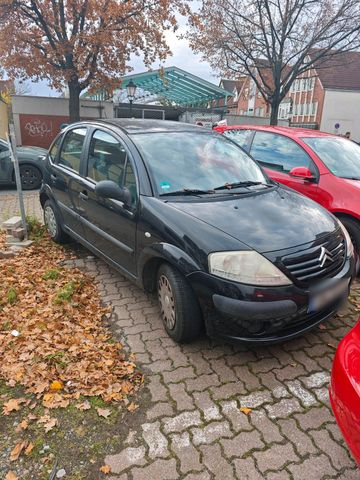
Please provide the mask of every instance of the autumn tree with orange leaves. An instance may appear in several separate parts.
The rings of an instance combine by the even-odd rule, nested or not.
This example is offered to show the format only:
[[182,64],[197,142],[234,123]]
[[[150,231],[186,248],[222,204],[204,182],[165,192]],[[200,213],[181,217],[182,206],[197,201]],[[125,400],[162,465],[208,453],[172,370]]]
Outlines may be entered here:
[[128,65],[131,55],[143,55],[145,65],[150,66],[156,59],[163,60],[170,52],[164,37],[164,30],[176,28],[176,11],[184,12],[183,0],[0,0],[0,63],[10,76],[24,79],[47,80],[52,87],[60,89],[66,85],[70,93],[69,110],[70,121],[79,121],[79,97],[82,91],[89,88],[111,88],[130,69]]

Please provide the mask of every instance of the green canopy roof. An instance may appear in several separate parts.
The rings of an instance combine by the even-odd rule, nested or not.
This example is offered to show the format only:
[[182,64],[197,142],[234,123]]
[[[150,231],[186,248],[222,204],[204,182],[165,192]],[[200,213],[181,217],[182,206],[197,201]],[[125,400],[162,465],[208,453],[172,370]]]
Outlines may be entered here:
[[205,104],[210,101],[224,99],[224,104],[227,105],[227,98],[233,96],[233,93],[225,90],[213,84],[179,68],[173,66],[161,69],[123,77],[121,85],[121,89],[126,89],[127,84],[132,80],[141,91],[145,91],[166,99],[179,105],[191,105],[193,106]]

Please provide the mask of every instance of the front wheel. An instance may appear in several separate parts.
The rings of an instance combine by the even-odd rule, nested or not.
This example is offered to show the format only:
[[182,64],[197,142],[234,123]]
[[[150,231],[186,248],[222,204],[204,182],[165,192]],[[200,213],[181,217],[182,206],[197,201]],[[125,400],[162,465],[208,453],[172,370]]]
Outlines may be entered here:
[[23,190],[28,190],[37,189],[41,186],[42,180],[42,174],[40,170],[36,167],[32,165],[28,164],[22,164],[19,169],[20,171],[21,184]]
[[162,264],[159,269],[157,279],[157,291],[161,314],[165,329],[169,336],[177,342],[181,343],[190,341],[199,336],[202,324],[202,317],[200,307],[196,297],[193,291],[183,275],[179,271],[167,264]]

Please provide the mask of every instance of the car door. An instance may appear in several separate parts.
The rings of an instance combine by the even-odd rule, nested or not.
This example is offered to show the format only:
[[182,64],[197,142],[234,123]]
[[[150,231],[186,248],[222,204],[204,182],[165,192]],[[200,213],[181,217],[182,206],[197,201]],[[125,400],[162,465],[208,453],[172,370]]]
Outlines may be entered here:
[[[317,199],[318,181],[319,176],[317,168],[313,161],[304,149],[292,139],[283,135],[260,131],[256,131],[250,150],[250,154],[261,164],[272,179],[289,187],[313,199]],[[314,180],[308,180],[292,176],[288,173],[295,167],[305,167],[310,169],[314,176]]]
[[[81,220],[84,226],[85,238],[103,254],[132,275],[136,275],[136,268],[135,255],[138,191],[134,165],[130,153],[122,139],[111,132],[99,128],[91,132],[87,156],[87,167],[80,193],[80,210]],[[102,198],[95,191],[96,184],[103,180],[110,180],[122,187],[126,187],[130,190],[132,199],[131,205],[126,205],[119,200]]]
[[[87,127],[76,127],[65,132],[63,140],[60,136],[52,147],[49,156],[51,167],[51,173],[49,181],[55,202],[61,213],[65,226],[77,235],[83,236],[83,228],[79,218],[79,197],[82,187],[82,165],[85,149],[85,144],[87,131]],[[61,144],[59,151],[57,150]]]
[[12,178],[13,166],[11,160],[9,149],[7,143],[4,141],[0,140],[0,182],[3,183],[8,183],[12,182]]

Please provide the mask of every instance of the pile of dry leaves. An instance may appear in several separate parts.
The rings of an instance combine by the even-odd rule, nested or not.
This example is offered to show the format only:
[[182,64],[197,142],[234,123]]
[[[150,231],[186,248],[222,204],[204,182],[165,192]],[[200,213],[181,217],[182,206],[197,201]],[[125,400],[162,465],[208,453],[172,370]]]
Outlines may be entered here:
[[[69,269],[61,265],[70,256],[65,250],[44,237],[15,257],[0,260],[0,377],[9,386],[23,385],[28,393],[35,394],[37,399],[48,409],[66,407],[70,401],[76,401],[79,409],[88,409],[88,403],[84,397],[99,396],[106,402],[124,402],[131,411],[134,407],[127,398],[143,383],[143,377],[137,370],[134,362],[125,358],[121,344],[112,341],[109,331],[104,327],[102,319],[106,312],[101,303],[93,278],[77,269]],[[18,408],[23,399],[11,401],[3,407],[5,415]]]

